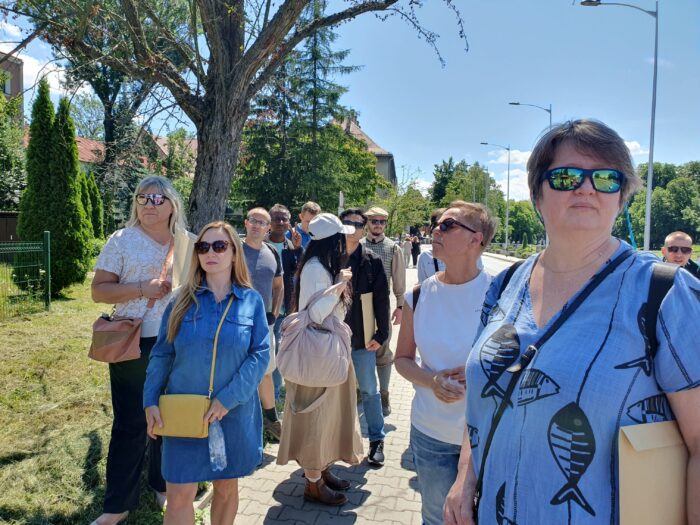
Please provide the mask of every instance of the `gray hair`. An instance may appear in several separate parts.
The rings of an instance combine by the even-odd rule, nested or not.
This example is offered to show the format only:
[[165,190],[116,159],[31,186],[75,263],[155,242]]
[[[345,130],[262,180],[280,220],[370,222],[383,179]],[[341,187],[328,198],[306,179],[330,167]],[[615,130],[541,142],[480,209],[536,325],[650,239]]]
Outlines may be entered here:
[[642,181],[635,171],[631,155],[623,139],[612,129],[602,122],[592,119],[579,119],[564,122],[553,127],[539,139],[527,163],[528,184],[533,205],[541,197],[544,173],[549,169],[559,147],[563,144],[569,144],[582,154],[593,156],[607,163],[609,167],[621,171],[624,176],[620,194],[620,209],[642,185]]
[[133,196],[130,217],[126,224],[126,227],[134,227],[140,224],[137,213],[137,209],[136,196],[148,188],[156,188],[158,192],[168,198],[173,208],[169,221],[169,227],[170,231],[174,236],[176,226],[186,229],[187,225],[183,203],[180,196],[171,183],[167,178],[160,176],[148,176],[141,180],[134,191]]

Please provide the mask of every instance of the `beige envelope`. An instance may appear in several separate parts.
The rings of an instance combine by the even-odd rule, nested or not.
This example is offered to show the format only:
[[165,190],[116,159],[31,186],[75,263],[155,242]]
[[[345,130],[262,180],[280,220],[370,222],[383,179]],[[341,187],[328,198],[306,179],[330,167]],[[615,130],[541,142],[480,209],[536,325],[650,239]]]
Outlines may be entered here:
[[372,339],[376,331],[376,320],[374,315],[373,298],[373,292],[361,294],[361,301],[363,316],[363,322],[365,346],[367,346]]
[[688,452],[676,422],[672,421],[628,426],[620,428],[618,441],[619,447],[620,521],[620,525],[686,525],[686,475]]
[[195,235],[176,225],[175,232],[175,236],[173,256],[173,274],[172,289],[174,290],[180,286],[187,277],[190,265],[196,237]]

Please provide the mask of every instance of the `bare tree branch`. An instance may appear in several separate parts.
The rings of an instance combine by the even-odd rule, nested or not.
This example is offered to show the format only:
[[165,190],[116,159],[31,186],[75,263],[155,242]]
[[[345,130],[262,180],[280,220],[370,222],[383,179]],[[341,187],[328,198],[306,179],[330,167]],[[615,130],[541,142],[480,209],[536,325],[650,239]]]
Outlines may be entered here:
[[36,38],[40,35],[44,27],[44,24],[42,24],[39,26],[20,42],[19,42],[17,46],[8,53],[4,54],[4,56],[0,57],[0,64],[4,63],[8,59],[13,56],[24,48]]

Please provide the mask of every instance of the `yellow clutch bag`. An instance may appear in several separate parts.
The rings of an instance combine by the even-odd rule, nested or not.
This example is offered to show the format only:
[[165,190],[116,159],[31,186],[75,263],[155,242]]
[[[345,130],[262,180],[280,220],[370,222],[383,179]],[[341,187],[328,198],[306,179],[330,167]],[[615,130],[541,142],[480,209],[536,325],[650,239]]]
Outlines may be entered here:
[[218,325],[214,340],[214,344],[209,389],[208,395],[188,394],[164,394],[159,397],[159,409],[163,427],[155,425],[153,430],[154,434],[169,437],[203,438],[208,437],[208,423],[205,423],[204,418],[211,404],[218,339],[223,322],[233,301],[232,295]]

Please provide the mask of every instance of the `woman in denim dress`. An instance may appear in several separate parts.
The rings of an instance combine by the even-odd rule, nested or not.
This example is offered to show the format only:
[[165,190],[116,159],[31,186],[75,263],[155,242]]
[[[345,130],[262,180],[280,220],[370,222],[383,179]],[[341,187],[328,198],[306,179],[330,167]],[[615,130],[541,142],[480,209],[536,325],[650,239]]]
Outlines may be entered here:
[[151,353],[144,391],[144,401],[149,435],[153,435],[154,425],[162,425],[158,405],[159,396],[165,391],[169,394],[206,394],[208,390],[214,339],[217,327],[231,296],[233,300],[219,334],[215,370],[213,400],[205,418],[207,422],[220,421],[224,435],[227,465],[223,470],[214,471],[210,466],[208,439],[164,437],[163,442],[162,473],[166,481],[168,502],[164,520],[166,524],[194,523],[193,502],[199,482],[213,480],[214,492],[211,515],[213,524],[232,524],[238,508],[238,478],[251,473],[262,460],[262,423],[257,389],[269,361],[269,338],[264,306],[261,296],[253,290],[238,236],[230,225],[221,221],[207,224],[198,236],[188,279],[164,314],[158,339]]

